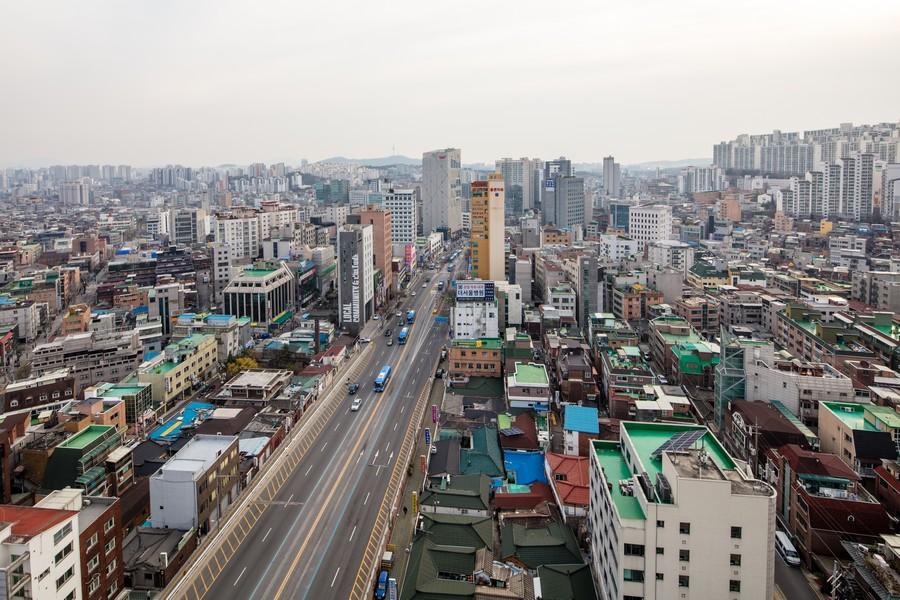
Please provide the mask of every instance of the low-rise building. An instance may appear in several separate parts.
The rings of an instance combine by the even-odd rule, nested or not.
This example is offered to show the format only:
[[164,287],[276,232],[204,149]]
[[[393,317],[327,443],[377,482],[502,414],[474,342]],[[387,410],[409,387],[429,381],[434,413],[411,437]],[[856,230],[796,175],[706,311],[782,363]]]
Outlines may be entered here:
[[106,495],[108,483],[104,464],[107,455],[122,444],[122,435],[114,426],[104,425],[89,425],[54,448],[48,459],[44,470],[42,487],[48,490],[58,490],[68,487],[76,487],[82,489],[86,495]]
[[451,377],[500,377],[503,365],[501,340],[497,338],[483,338],[475,340],[461,339],[452,340],[448,352],[448,367]]
[[823,401],[849,402],[854,400],[855,396],[851,379],[826,363],[814,363],[798,360],[767,360],[763,358],[755,359],[748,354],[745,371],[746,375],[745,398],[752,401],[772,402],[777,401],[803,422],[809,425],[816,425],[819,413],[818,404]]
[[193,334],[200,334],[213,335],[216,339],[218,360],[223,363],[240,354],[251,340],[250,317],[237,317],[230,315],[183,313],[179,315],[173,329],[172,335],[175,340],[182,339]]
[[547,477],[564,521],[578,520],[587,517],[589,503],[589,471],[590,459],[586,456],[573,456],[569,454],[559,454],[548,452],[545,456],[545,468]]
[[153,405],[152,392],[152,386],[148,383],[115,384],[111,383],[101,383],[84,389],[84,399],[98,398],[105,400],[120,400],[124,403],[125,411],[125,422],[128,427],[134,427],[141,432],[146,425],[148,420],[152,420],[152,409]]
[[838,320],[826,322],[821,319],[821,313],[811,310],[800,304],[791,303],[777,314],[774,333],[778,342],[795,356],[807,361],[827,363],[839,370],[845,371],[845,362],[849,360],[874,360],[877,356],[865,346],[858,331],[846,323]]
[[0,392],[3,413],[26,411],[37,409],[50,409],[71,401],[75,398],[75,389],[74,378],[68,368],[63,368],[47,371],[45,374],[20,380],[6,385]]
[[853,470],[863,477],[874,477],[874,469],[882,464],[882,459],[897,459],[897,449],[896,440],[900,438],[900,417],[894,409],[870,404],[831,402],[819,402],[818,430],[821,451],[836,455]]
[[775,491],[766,483],[748,477],[706,428],[680,425],[622,422],[619,441],[594,441],[591,456],[589,523],[591,558],[601,600],[624,598],[667,599],[689,594],[693,598],[750,598],[768,600],[774,591]]
[[89,326],[91,319],[91,310],[89,306],[85,304],[74,304],[69,307],[62,317],[60,335],[65,336],[78,333],[83,333],[89,330]]
[[669,377],[674,376],[676,355],[671,349],[675,346],[681,344],[695,344],[705,341],[683,317],[674,316],[660,316],[650,322],[650,330],[649,337],[651,358],[663,374]]
[[652,288],[637,283],[631,285],[617,286],[612,289],[612,311],[615,317],[627,321],[645,320],[650,318],[649,307],[666,302],[663,294]]
[[656,379],[649,366],[643,358],[641,351],[637,346],[626,346],[615,349],[609,348],[600,353],[602,374],[602,392],[606,400],[610,417],[614,418],[625,419],[633,417],[635,413],[635,403],[640,397],[644,386],[653,384]]
[[563,427],[564,451],[566,455],[575,456],[587,456],[590,450],[590,440],[598,439],[600,434],[599,421],[599,414],[597,408],[593,407],[569,404],[564,407],[562,429]]
[[240,372],[225,384],[217,399],[221,403],[231,406],[253,406],[259,408],[263,408],[276,398],[291,383],[292,371],[272,369],[252,369]]
[[528,408],[540,412],[548,412],[551,395],[549,380],[546,368],[543,364],[536,363],[514,362],[511,374],[508,370],[505,380],[505,390],[508,403],[510,408]]
[[239,490],[239,471],[238,438],[233,436],[205,435],[199,434],[192,438],[167,462],[150,479],[151,522],[155,528],[165,528],[183,530],[197,529],[202,534],[207,532],[236,497]]
[[51,342],[37,345],[33,350],[32,367],[35,374],[44,374],[66,367],[70,368],[75,381],[75,395],[80,394],[84,388],[99,382],[108,381],[118,381],[126,377],[139,366],[143,351],[136,329],[124,332],[101,332],[93,331],[59,338]]
[[192,334],[191,336],[173,342],[166,346],[162,353],[140,365],[137,374],[137,382],[151,384],[153,402],[155,407],[167,407],[203,383],[215,369],[217,364],[217,344],[214,336],[201,334]]
[[691,296],[693,297],[680,298],[676,300],[673,306],[673,312],[689,322],[694,329],[704,334],[711,335],[719,335],[719,303],[712,299],[707,297]]

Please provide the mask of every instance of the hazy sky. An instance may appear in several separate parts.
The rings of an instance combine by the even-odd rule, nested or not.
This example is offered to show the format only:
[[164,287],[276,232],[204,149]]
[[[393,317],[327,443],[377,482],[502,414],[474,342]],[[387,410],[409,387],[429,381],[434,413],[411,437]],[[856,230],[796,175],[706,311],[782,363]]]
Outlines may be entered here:
[[64,163],[125,163],[141,166],[178,162],[195,166],[234,163],[316,160],[331,156],[372,157],[395,153],[418,157],[425,150],[449,146],[461,147],[464,162],[491,161],[500,156],[568,156],[577,161],[596,161],[612,153],[623,163],[711,156],[711,144],[738,134],[835,126],[844,120],[857,123],[900,120],[900,2],[750,1],[675,2],[670,0],[561,2],[535,1],[318,1],[248,2],[179,0],[42,2],[4,2],[0,43],[0,166]]

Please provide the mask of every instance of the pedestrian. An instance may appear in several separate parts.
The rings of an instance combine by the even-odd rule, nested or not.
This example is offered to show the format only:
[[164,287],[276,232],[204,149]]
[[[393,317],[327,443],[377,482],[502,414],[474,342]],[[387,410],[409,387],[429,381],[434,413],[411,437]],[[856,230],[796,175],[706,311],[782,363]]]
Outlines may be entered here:
[[406,515],[408,511],[407,505],[406,507],[404,504],[403,508],[403,512],[405,516]]

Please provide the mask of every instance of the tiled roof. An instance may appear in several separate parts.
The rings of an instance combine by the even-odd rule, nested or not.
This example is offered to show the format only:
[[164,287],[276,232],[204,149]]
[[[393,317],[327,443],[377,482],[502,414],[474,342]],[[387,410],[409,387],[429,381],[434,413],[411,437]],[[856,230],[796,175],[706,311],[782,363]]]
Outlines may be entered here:
[[564,504],[579,506],[587,506],[589,502],[589,457],[574,456],[552,453],[547,453],[546,460],[551,472],[554,476],[551,483],[555,488],[560,499]]

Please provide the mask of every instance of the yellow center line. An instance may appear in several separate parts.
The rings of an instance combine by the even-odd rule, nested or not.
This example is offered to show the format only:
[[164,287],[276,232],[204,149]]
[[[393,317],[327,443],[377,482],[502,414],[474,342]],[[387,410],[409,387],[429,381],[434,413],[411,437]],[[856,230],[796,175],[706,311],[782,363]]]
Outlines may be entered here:
[[[365,438],[365,435],[376,420],[372,419],[367,422],[362,432],[358,435],[357,440],[344,463],[339,476],[335,478],[328,495],[318,511],[316,517],[303,542],[290,565],[273,598],[277,600],[282,596],[290,578],[300,561],[307,545],[312,537],[310,533],[316,530],[325,512],[330,506],[331,499],[343,481],[344,474],[351,464],[355,464],[354,458],[357,450]],[[387,397],[389,389],[395,380],[391,378],[380,395],[375,408],[376,413]],[[404,355],[413,344],[404,345],[398,364],[402,364]]]

